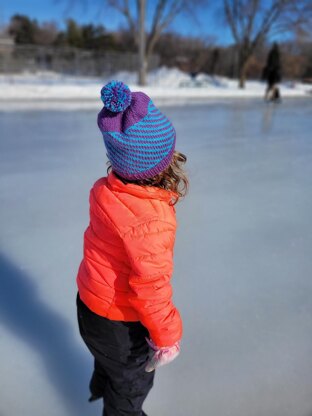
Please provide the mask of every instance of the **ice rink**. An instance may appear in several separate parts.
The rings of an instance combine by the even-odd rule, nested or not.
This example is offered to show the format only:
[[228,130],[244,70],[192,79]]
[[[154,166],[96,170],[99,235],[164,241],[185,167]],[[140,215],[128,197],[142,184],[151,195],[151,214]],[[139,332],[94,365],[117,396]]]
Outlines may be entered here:
[[[162,107],[175,126],[178,134],[177,149],[187,154],[191,188],[188,196],[177,208],[179,225],[175,250],[174,300],[184,320],[184,335],[181,355],[175,362],[158,370],[153,388],[143,409],[151,416],[312,416],[312,108],[312,99],[289,99],[277,105],[266,104],[259,99],[241,101],[221,100],[202,105]],[[76,274],[82,254],[83,231],[88,224],[88,194],[93,182],[106,173],[106,158],[104,145],[96,124],[97,111],[38,111],[0,112],[0,245],[0,416],[101,416],[101,403],[88,403],[88,383],[92,368],[91,358],[80,338],[76,322]]]

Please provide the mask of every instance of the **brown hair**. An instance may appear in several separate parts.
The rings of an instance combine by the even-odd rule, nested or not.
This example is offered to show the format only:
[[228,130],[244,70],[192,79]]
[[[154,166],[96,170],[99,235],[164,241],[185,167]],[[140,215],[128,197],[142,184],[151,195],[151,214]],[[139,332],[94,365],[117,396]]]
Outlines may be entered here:
[[[185,196],[188,190],[189,182],[186,174],[183,169],[183,165],[187,162],[187,158],[184,154],[174,150],[174,152],[171,163],[164,171],[151,178],[147,179],[139,180],[128,180],[121,177],[115,172],[114,173],[124,184],[131,183],[136,184],[142,186],[153,186],[164,189],[169,191],[174,192],[174,200],[171,205],[175,205],[178,202],[180,198]],[[108,160],[108,166],[107,173],[113,170],[111,164]]]

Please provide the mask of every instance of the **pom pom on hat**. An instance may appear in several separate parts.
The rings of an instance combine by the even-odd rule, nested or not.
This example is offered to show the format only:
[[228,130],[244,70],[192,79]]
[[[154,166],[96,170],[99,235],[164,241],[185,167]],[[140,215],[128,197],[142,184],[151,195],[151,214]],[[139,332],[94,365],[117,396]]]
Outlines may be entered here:
[[113,80],[104,86],[101,91],[101,100],[103,101],[104,107],[112,112],[116,113],[124,111],[130,104],[132,96],[131,97],[131,92],[128,86],[122,82]]
[[101,95],[104,105],[98,115],[98,126],[102,133],[108,156],[113,171],[121,177],[128,180],[135,180],[151,178],[165,170],[171,162],[175,147],[176,137],[175,129],[169,119],[157,108],[149,97],[144,92],[131,92],[126,85],[118,81],[112,81],[102,88]]

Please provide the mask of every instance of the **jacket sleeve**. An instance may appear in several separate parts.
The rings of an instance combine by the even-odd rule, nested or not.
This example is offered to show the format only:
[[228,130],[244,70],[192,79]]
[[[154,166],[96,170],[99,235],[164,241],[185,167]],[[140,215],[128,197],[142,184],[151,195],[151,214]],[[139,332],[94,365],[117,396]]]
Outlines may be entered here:
[[156,345],[160,347],[165,346],[170,346],[181,339],[182,335],[182,321],[179,313],[172,301],[172,288],[170,282],[173,270],[173,249],[175,237],[175,227],[171,224],[155,220],[139,226],[124,236],[124,245],[129,258],[132,269],[129,278],[129,283],[131,290],[131,294],[129,300],[131,305],[138,313],[141,322],[148,330],[151,338]]

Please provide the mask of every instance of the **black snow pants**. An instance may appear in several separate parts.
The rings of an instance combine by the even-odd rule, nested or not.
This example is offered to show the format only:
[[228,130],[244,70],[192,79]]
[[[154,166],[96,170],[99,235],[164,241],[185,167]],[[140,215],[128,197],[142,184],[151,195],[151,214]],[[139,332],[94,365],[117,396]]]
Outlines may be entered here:
[[94,369],[89,386],[91,394],[91,399],[104,398],[103,416],[144,416],[145,414],[142,410],[143,403],[153,385],[155,371],[149,373],[145,372],[145,367],[150,351],[145,339],[149,335],[147,329],[139,322],[111,321],[92,312],[81,300],[78,292],[77,297],[77,310],[79,330],[84,341],[94,358]]

